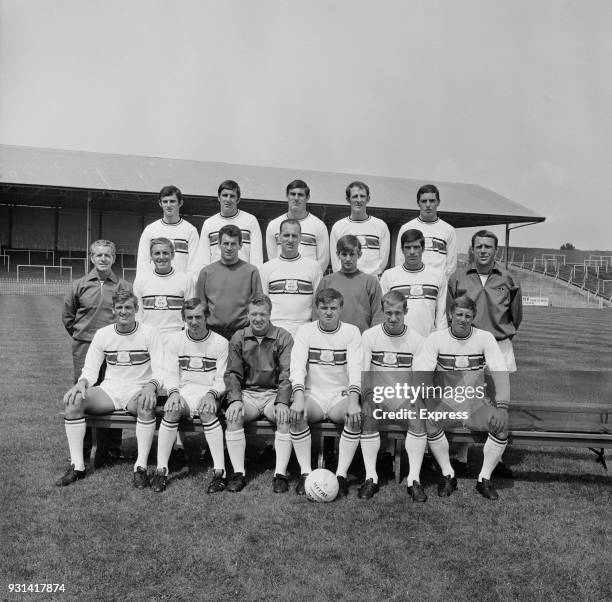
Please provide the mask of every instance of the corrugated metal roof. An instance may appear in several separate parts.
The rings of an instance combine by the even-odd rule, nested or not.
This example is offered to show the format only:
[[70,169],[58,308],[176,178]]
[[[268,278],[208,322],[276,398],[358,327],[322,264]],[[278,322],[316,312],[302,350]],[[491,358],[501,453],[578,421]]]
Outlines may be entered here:
[[[285,187],[290,181],[298,178],[306,181],[311,189],[311,203],[316,204],[346,207],[345,188],[351,180],[363,180],[371,187],[371,208],[392,211],[416,211],[416,190],[429,180],[410,179],[232,164],[218,162],[183,160],[5,145],[0,145],[0,180],[3,184],[126,192],[157,193],[165,184],[175,184],[187,195],[201,197],[215,197],[219,182],[231,178],[239,182],[244,200],[285,202]],[[500,223],[511,223],[543,221],[544,217],[520,204],[479,185],[436,181],[441,197],[440,215],[460,226]]]

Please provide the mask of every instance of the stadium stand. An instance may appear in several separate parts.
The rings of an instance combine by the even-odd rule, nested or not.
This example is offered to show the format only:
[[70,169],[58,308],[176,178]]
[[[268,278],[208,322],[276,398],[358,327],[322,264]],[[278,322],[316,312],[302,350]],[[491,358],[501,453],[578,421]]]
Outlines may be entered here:
[[[595,303],[599,302],[599,306],[607,305],[612,302],[612,254],[599,251],[589,251],[571,250],[560,252],[554,249],[510,247],[508,251],[508,262],[510,266],[538,274],[544,277],[563,282],[578,291],[587,298],[587,304],[590,304],[591,297],[595,297]],[[501,246],[498,250],[498,259],[504,262],[506,255],[506,248]],[[519,274],[519,278],[523,281],[524,277]]]

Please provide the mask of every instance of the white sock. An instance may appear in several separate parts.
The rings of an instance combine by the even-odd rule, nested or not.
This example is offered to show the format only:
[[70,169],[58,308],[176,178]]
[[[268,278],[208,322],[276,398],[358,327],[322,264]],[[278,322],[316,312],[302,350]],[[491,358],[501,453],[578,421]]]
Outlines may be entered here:
[[412,486],[414,481],[420,482],[420,472],[427,443],[427,437],[425,433],[418,435],[407,431],[405,442],[405,447],[409,461],[409,473],[407,477],[407,486]]
[[275,474],[286,475],[288,463],[289,463],[292,449],[291,437],[289,433],[280,433],[276,430],[274,444],[276,456]]
[[467,464],[468,460],[468,452],[470,445],[469,443],[458,444],[456,455],[456,459],[460,462]]
[[499,462],[506,448],[507,444],[506,440],[499,439],[489,433],[488,437],[484,445],[483,454],[484,455],[482,468],[478,477],[478,481],[482,481],[484,479],[490,480],[493,471]]
[[184,448],[184,439],[185,435],[179,431],[177,431],[176,438],[176,448]]
[[155,434],[156,424],[156,419],[144,420],[138,418],[136,425],[137,453],[138,452],[137,458],[134,467],[134,473],[137,467],[143,467],[146,471],[148,464],[148,458]]
[[356,451],[359,446],[360,438],[360,432],[348,431],[345,425],[340,437],[338,464],[336,474],[338,476],[347,477],[347,473]]
[[225,464],[223,438],[223,430],[219,421],[216,417],[212,422],[203,424],[205,437],[207,443],[213,460],[213,465],[215,470],[220,470],[225,474]]
[[157,463],[157,469],[166,469],[166,473],[168,473],[168,461],[177,435],[179,423],[167,421],[164,417],[161,422],[158,434]]
[[85,470],[83,447],[83,441],[85,436],[86,426],[84,417],[76,419],[65,419],[65,429],[69,447],[71,460],[71,464],[74,464],[75,470],[81,471]]
[[243,428],[233,431],[226,430],[225,437],[227,449],[234,472],[241,473],[246,476],[245,469],[245,460],[246,440],[244,430]]
[[427,442],[434,457],[440,466],[443,476],[456,476],[450,462],[449,451],[449,443],[443,431],[442,431],[431,439],[428,435],[427,438]]
[[378,432],[374,433],[366,434],[361,433],[360,442],[366,474],[366,480],[372,479],[374,483],[378,483],[378,478],[376,470],[376,462],[381,443],[380,436]]
[[300,468],[301,474],[309,474],[311,471],[311,435],[309,427],[306,427],[306,429],[298,433],[290,433],[291,440]]

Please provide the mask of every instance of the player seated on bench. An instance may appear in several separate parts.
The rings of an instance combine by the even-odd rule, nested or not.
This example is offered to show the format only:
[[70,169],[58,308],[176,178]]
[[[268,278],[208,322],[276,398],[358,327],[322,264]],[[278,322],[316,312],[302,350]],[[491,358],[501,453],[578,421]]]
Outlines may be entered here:
[[226,485],[223,439],[223,431],[217,415],[225,389],[223,377],[227,365],[228,341],[207,328],[206,311],[201,300],[195,297],[184,301],[181,313],[186,326],[184,330],[171,335],[165,354],[165,385],[169,394],[164,407],[164,415],[159,429],[157,459],[157,468],[152,484],[154,492],[162,492],[166,489],[168,477],[168,463],[171,451],[177,436],[179,421],[192,419],[197,415],[203,424],[205,437],[213,459],[214,471],[207,493],[215,493],[223,490]]
[[[153,328],[135,321],[138,308],[137,298],[130,291],[120,290],[113,295],[112,300],[115,323],[99,329],[95,334],[87,353],[83,370],[78,381],[64,396],[66,433],[71,457],[71,465],[66,474],[55,482],[59,486],[68,485],[86,476],[83,453],[83,440],[85,433],[85,414],[106,414],[118,410],[125,410],[137,416],[136,433],[138,454],[134,469],[134,487],[143,488],[148,485],[147,460],[155,433],[156,423],[155,417],[156,393],[161,384],[164,370],[162,345],[158,334]],[[99,386],[89,386],[95,382],[104,359],[107,365],[105,377]]]
[[[414,372],[425,381],[425,387],[432,384],[433,371],[436,370],[437,386],[441,388],[434,399],[427,395],[425,400],[428,410],[439,413],[436,417],[428,416],[427,425],[427,438],[431,452],[440,466],[445,480],[438,487],[438,496],[450,496],[457,487],[457,481],[449,457],[449,445],[444,432],[445,428],[463,426],[475,431],[488,431],[488,437],[483,450],[483,463],[476,485],[477,491],[487,499],[498,500],[498,495],[491,483],[491,473],[500,460],[507,444],[508,412],[510,393],[509,377],[505,360],[493,335],[487,331],[473,327],[472,323],[476,315],[476,306],[473,300],[466,296],[460,296],[451,302],[450,311],[451,324],[449,328],[432,333],[427,338],[413,365]],[[496,398],[493,402],[485,395],[485,365],[495,385]]]
[[257,295],[249,298],[248,309],[249,326],[236,332],[230,341],[228,365],[225,375],[228,403],[225,413],[227,424],[225,436],[227,449],[234,471],[229,479],[227,491],[240,492],[246,484],[245,459],[246,442],[243,425],[263,416],[271,422],[277,424],[275,436],[276,466],[273,481],[273,492],[282,494],[288,490],[288,483],[286,474],[292,448],[289,430],[289,407],[291,396],[291,383],[289,379],[290,362],[293,339],[288,331],[271,323],[272,302],[267,295]]
[[297,331],[291,356],[290,378],[292,383],[294,398],[290,410],[291,438],[302,475],[295,490],[298,495],[304,495],[305,480],[311,469],[311,437],[309,425],[328,419],[337,424],[345,424],[340,438],[337,474],[340,498],[348,494],[347,472],[360,441],[361,409],[359,403],[362,353],[360,332],[356,326],[339,321],[344,299],[336,289],[327,288],[319,291],[314,299],[318,321],[303,325]]
[[426,425],[419,413],[422,403],[416,403],[412,396],[381,397],[381,391],[388,387],[397,391],[397,384],[417,385],[412,377],[413,360],[422,346],[424,339],[421,335],[405,323],[405,315],[408,310],[406,297],[398,291],[390,291],[383,296],[381,303],[385,321],[365,331],[362,336],[363,356],[362,410],[363,414],[361,446],[366,472],[366,481],[358,493],[359,497],[368,499],[378,491],[378,476],[376,472],[376,461],[380,443],[379,427],[381,423],[397,423],[407,426],[405,446],[409,461],[409,473],[407,479],[407,490],[414,502],[425,502],[427,497],[420,483],[420,471],[426,446]]

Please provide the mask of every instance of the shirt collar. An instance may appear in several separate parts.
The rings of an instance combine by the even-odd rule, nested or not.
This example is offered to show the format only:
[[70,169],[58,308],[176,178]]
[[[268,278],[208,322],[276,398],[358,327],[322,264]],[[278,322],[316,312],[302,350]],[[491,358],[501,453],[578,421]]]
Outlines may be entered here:
[[259,338],[278,339],[278,328],[272,324],[264,335],[259,336],[254,334],[252,330],[250,325],[244,328],[245,332],[244,334],[245,338]]
[[[97,271],[94,267],[87,275],[87,280],[92,281],[94,280],[98,281],[99,279],[97,272]],[[118,278],[112,270],[111,270],[105,280],[109,280],[113,282],[113,283],[117,283],[118,282]]]
[[[474,262],[470,262],[466,271],[468,273],[478,273],[478,272],[477,268]],[[497,261],[495,261],[491,269],[491,272],[496,272],[501,275],[502,271],[501,266],[499,265]]]

